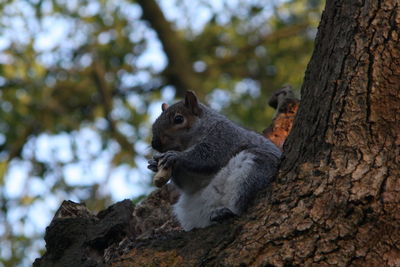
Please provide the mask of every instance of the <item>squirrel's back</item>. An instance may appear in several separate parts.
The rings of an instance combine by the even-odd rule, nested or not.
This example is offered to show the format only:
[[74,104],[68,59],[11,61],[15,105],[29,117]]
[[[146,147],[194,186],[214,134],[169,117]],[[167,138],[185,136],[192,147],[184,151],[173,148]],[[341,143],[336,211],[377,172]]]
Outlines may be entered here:
[[225,142],[234,146],[243,147],[243,149],[254,146],[267,151],[268,152],[279,158],[281,154],[281,152],[271,141],[260,134],[253,131],[245,128],[234,122],[223,115],[212,109],[202,104],[200,104],[202,110],[204,115],[202,122],[204,128],[208,128],[208,131],[204,131],[208,139],[211,136],[210,131],[216,132],[218,137],[225,139]]

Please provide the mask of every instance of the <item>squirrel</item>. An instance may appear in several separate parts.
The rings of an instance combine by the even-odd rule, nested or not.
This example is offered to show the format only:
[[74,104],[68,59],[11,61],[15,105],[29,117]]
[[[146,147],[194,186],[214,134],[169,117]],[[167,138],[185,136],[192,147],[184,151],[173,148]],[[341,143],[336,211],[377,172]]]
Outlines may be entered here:
[[164,169],[170,170],[172,183],[178,188],[180,195],[178,202],[173,206],[173,211],[184,230],[188,231],[195,228],[203,228],[217,222],[242,214],[249,205],[256,193],[267,186],[275,174],[280,160],[281,152],[271,141],[259,134],[241,127],[219,113],[199,102],[193,91],[186,91],[185,99],[170,106],[162,103],[162,112],[152,126],[152,136],[151,147],[161,153],[149,160],[148,168],[155,172]]

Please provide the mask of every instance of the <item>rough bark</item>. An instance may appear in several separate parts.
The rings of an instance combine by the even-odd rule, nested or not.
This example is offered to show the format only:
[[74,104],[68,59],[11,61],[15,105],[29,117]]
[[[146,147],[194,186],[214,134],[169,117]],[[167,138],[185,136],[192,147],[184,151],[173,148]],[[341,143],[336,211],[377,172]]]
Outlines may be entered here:
[[64,201],[54,217],[46,232],[45,238],[46,244],[46,254],[41,258],[34,261],[33,266],[37,267],[58,266],[102,266],[104,250],[113,244],[120,241],[124,237],[132,234],[133,230],[130,217],[132,217],[133,205],[131,201],[125,200],[111,206],[107,209],[101,212],[96,216],[89,212],[84,204],[78,204],[71,201]]
[[284,154],[280,170],[269,191],[261,192],[253,206],[245,215],[207,228],[186,232],[176,230],[129,240],[113,247],[112,256],[105,259],[109,266],[248,266],[288,266],[295,265],[318,266],[336,265],[341,266],[400,266],[400,179],[400,47],[399,43],[400,1],[356,0],[337,0],[327,2],[316,40],[315,50],[307,70],[302,90],[302,101],[291,133],[284,146]]
[[178,194],[174,187],[169,184],[155,191],[145,200],[140,204],[135,206],[131,201],[125,200],[117,203],[102,211],[95,215],[88,210],[84,204],[75,203],[71,201],[64,201],[56,213],[50,224],[46,229],[45,239],[46,243],[46,253],[40,258],[36,259],[33,265],[35,267],[60,266],[104,266],[106,262],[109,262],[129,248],[131,240],[140,240],[160,235],[159,232],[166,235],[169,231],[181,229],[176,220],[172,218],[170,209],[171,205],[176,202]]
[[271,265],[275,266],[294,265],[329,265],[400,266],[400,231],[399,222],[400,162],[400,94],[400,49],[399,42],[400,6],[398,1],[355,0],[328,1],[320,26],[314,53],[308,68],[302,90],[302,100],[292,132],[287,141],[280,172],[272,187],[271,199],[261,196],[250,211],[239,219],[205,229],[133,243],[128,253],[113,261],[111,266],[146,265],[164,264],[169,265]]

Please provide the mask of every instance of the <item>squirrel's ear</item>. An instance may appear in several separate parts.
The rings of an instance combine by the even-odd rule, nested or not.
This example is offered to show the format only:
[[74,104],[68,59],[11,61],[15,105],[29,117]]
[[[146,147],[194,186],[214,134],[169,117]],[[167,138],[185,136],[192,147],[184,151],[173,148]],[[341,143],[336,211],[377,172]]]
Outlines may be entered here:
[[185,106],[192,111],[192,113],[196,115],[200,115],[201,113],[201,109],[199,105],[198,100],[196,96],[193,91],[186,91],[184,103]]
[[169,107],[169,105],[165,103],[163,103],[161,107],[163,112]]

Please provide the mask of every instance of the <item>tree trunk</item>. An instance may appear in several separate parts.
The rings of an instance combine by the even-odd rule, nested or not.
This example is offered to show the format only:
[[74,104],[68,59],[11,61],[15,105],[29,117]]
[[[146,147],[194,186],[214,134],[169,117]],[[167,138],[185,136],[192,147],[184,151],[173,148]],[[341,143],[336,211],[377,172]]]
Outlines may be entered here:
[[[132,240],[126,239],[118,247],[97,249],[107,264],[113,266],[248,266],[334,265],[383,266],[400,266],[400,149],[400,47],[399,43],[400,9],[400,0],[337,0],[327,2],[316,40],[316,47],[306,73],[302,91],[302,100],[291,133],[286,141],[280,171],[268,192],[262,192],[253,207],[244,215],[204,229],[196,229],[190,232],[174,231],[161,235],[146,236]],[[154,205],[160,202],[148,200],[155,208],[147,209],[135,208],[138,215],[157,209]],[[46,266],[46,257],[36,262],[37,266]],[[139,233],[147,232],[148,226],[143,226]],[[163,210],[168,210],[168,203]],[[81,242],[90,245],[88,241]]]
[[272,187],[271,198],[261,197],[250,211],[236,221],[170,237],[133,244],[127,253],[112,262],[113,266],[165,264],[170,265],[275,265],[327,265],[400,266],[400,207],[399,203],[400,197],[400,47],[399,43],[400,9],[399,1],[357,0],[327,1],[316,40],[316,47],[306,73],[302,91],[302,101],[290,136],[286,143],[284,156],[278,176]]

